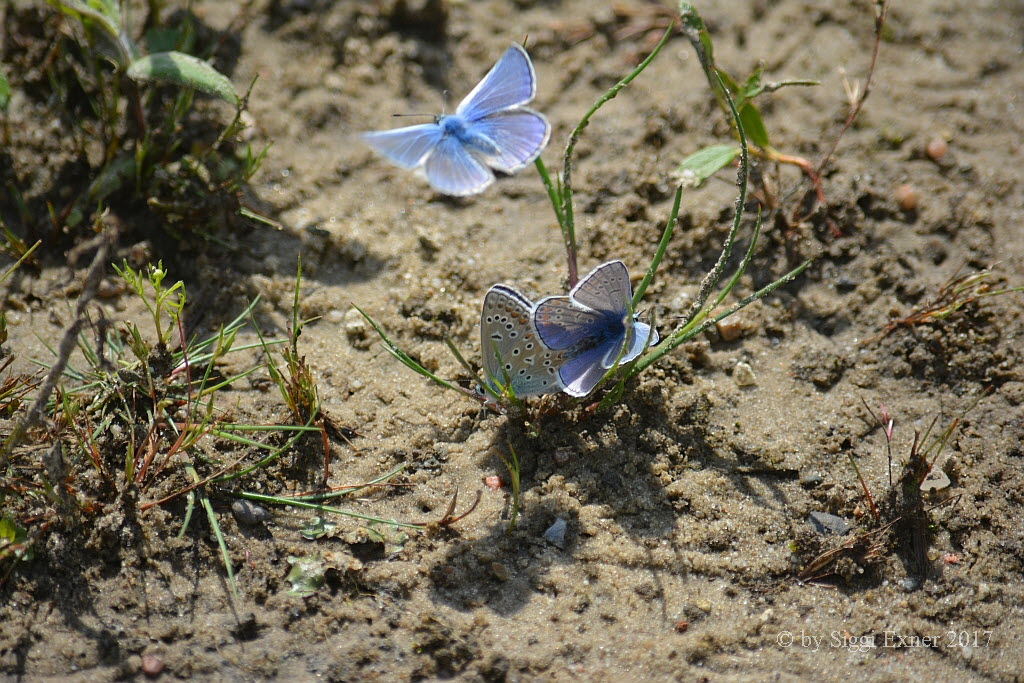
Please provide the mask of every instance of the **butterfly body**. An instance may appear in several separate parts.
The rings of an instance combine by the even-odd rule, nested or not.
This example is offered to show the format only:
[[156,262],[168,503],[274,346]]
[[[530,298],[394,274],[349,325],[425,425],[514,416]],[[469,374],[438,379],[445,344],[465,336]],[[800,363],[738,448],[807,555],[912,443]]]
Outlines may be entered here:
[[508,391],[518,397],[558,392],[563,388],[557,372],[562,360],[562,354],[551,349],[541,342],[532,323],[533,303],[514,288],[499,284],[490,288],[485,296],[481,314],[481,351],[486,383],[495,394],[502,395]]
[[460,104],[454,114],[436,117],[433,123],[362,134],[365,142],[390,161],[401,167],[420,171],[436,191],[453,196],[465,196],[480,193],[495,180],[494,171],[511,174],[531,163],[542,151],[550,136],[550,126],[544,115],[524,107],[535,96],[536,80],[532,64],[525,50],[514,43],[481,81]]
[[658,333],[645,323],[634,320],[631,309],[632,291],[625,265],[620,261],[611,261],[597,267],[580,281],[567,296],[549,296],[538,302],[534,309],[534,324],[539,340],[554,351],[561,353],[563,360],[557,372],[566,393],[575,396],[584,396],[590,393],[608,370],[616,365],[632,361],[648,346],[658,342]]

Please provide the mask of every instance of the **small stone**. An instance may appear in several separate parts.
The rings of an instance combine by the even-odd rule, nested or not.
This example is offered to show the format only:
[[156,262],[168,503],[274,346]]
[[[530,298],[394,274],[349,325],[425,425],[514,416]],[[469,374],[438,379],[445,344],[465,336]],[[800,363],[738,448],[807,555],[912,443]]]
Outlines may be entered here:
[[716,329],[722,341],[731,342],[740,338],[746,330],[745,326],[741,320],[731,318],[727,321],[723,321],[716,323]]
[[928,473],[920,485],[920,490],[927,493],[939,491],[949,487],[952,483],[948,475],[939,466],[933,466]]
[[840,276],[835,283],[836,291],[843,293],[853,292],[857,286],[857,282],[846,276]]
[[808,520],[817,532],[821,534],[827,534],[844,535],[850,528],[850,524],[842,518],[828,513],[817,511],[811,511],[808,516]]
[[897,201],[901,209],[906,212],[915,211],[918,207],[920,198],[918,193],[910,184],[902,184],[896,188],[895,195]]
[[744,387],[753,386],[757,384],[756,376],[750,365],[745,362],[738,362],[734,368],[733,377],[738,387]]
[[368,327],[366,322],[361,313],[353,307],[344,316],[344,328],[346,335],[351,343],[358,348],[366,348],[368,336]]
[[330,72],[325,75],[323,83],[325,88],[335,91],[339,91],[344,90],[345,82],[341,75],[334,72]]
[[504,582],[510,578],[510,573],[508,569],[504,564],[497,562],[491,562],[491,571],[497,579]]
[[567,524],[564,519],[558,517],[554,522],[543,534],[543,538],[562,550],[565,546],[565,539]]
[[938,162],[945,156],[948,151],[948,144],[942,137],[934,137],[926,143],[925,154],[933,161]]
[[125,285],[124,281],[120,279],[104,278],[97,284],[96,297],[103,299],[112,299],[121,295],[125,292]]
[[265,522],[270,519],[270,514],[266,509],[247,500],[237,500],[232,503],[232,512],[238,522],[244,525],[251,526]]
[[339,324],[343,322],[345,317],[345,313],[339,309],[333,309],[328,311],[324,317],[326,321],[332,324]]
[[899,581],[899,586],[908,592],[916,591],[919,586],[921,582],[917,579],[912,577],[908,577]]
[[141,670],[143,674],[149,677],[157,677],[163,670],[165,665],[163,659],[154,654],[144,654],[141,659]]
[[800,485],[805,488],[814,488],[820,485],[824,481],[824,477],[820,474],[815,472],[803,473],[798,481]]

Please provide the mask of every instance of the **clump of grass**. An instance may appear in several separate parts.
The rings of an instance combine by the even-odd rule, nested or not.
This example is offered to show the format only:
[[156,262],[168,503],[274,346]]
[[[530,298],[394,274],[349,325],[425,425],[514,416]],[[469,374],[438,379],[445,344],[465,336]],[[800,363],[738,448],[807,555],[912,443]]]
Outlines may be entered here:
[[1024,292],[1024,286],[998,288],[992,289],[991,282],[993,274],[992,266],[977,272],[961,274],[963,264],[937,291],[922,304],[913,309],[908,315],[891,319],[879,333],[865,340],[864,345],[879,341],[898,329],[945,320],[969,304],[977,302],[985,298],[1019,292]]
[[[92,216],[111,206],[119,214],[141,211],[159,219],[148,221],[179,239],[186,233],[213,240],[222,225],[236,223],[243,213],[241,191],[259,167],[267,150],[253,150],[248,144],[238,145],[237,137],[245,126],[242,116],[248,95],[240,97],[227,77],[196,55],[196,31],[188,15],[176,26],[161,26],[160,3],[149,3],[145,33],[131,21],[132,4],[124,0],[47,0],[63,18],[67,29],[55,37],[41,35],[40,40],[53,40],[53,58],[46,63],[52,105],[67,124],[62,130],[66,147],[87,168],[86,181],[73,187],[69,197],[21,197],[13,183],[10,190],[24,210],[20,212],[25,225],[16,229],[25,235],[35,231],[51,240],[64,233],[75,235],[87,228]],[[209,114],[194,116],[196,92],[207,93],[230,104],[235,114],[227,126],[211,121]],[[39,216],[47,216],[50,226],[36,225]]]
[[[425,525],[397,522],[324,503],[372,487],[386,486],[404,469],[400,467],[371,482],[293,496],[250,493],[242,489],[246,476],[271,465],[311,433],[324,433],[318,401],[302,403],[293,395],[289,407],[306,422],[264,425],[230,421],[231,410],[221,406],[223,390],[252,373],[271,369],[261,361],[231,376],[224,376],[216,369],[229,355],[254,349],[268,350],[284,342],[263,339],[251,344],[238,343],[238,334],[246,324],[259,300],[251,302],[231,321],[207,337],[186,337],[183,317],[188,303],[184,283],[172,280],[162,263],[136,270],[125,262],[113,267],[150,315],[147,326],[128,321],[118,329],[105,326],[95,339],[76,330],[77,356],[60,363],[62,351],[51,348],[60,371],[53,395],[44,401],[44,429],[23,429],[16,440],[6,442],[0,500],[23,512],[0,523],[0,563],[29,559],[33,543],[59,518],[71,515],[87,519],[115,499],[128,506],[126,512],[139,521],[147,510],[185,498],[180,534],[185,534],[197,509],[202,511],[217,542],[233,594],[237,595],[230,550],[216,508],[220,501],[236,498],[348,516],[376,526],[421,528]],[[28,412],[20,399],[31,387],[4,382],[4,404],[18,418]],[[304,361],[294,365],[305,369],[307,399],[318,396]],[[289,350],[294,354],[297,335],[293,336]],[[38,465],[40,451],[45,452],[43,467]]]
[[[934,508],[954,502],[960,496],[948,496],[929,506],[925,494],[926,482],[937,470],[942,453],[964,417],[990,392],[987,388],[957,417],[938,433],[933,433],[939,417],[934,417],[923,434],[916,429],[907,459],[902,465],[899,476],[893,481],[892,452],[894,422],[885,407],[880,406],[880,417],[864,402],[865,409],[881,428],[886,442],[888,483],[887,493],[881,504],[877,503],[851,453],[850,464],[859,482],[870,513],[866,518],[874,528],[862,530],[836,546],[815,556],[797,575],[802,581],[817,580],[844,573],[844,564],[859,568],[878,562],[891,552],[905,552],[908,567],[913,579],[926,579],[931,572],[927,553],[930,542],[932,523],[928,514]],[[945,478],[945,487],[950,482]]]

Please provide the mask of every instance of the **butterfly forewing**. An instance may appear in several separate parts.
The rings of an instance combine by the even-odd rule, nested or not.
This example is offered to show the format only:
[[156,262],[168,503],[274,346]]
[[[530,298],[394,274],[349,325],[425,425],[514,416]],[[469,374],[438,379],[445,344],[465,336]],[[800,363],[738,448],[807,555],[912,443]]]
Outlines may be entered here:
[[602,366],[602,359],[607,353],[606,348],[596,347],[585,351],[576,356],[565,361],[560,367],[558,373],[560,380],[564,386],[563,390],[570,395],[577,397],[585,396],[591,392],[608,370]]
[[465,97],[455,112],[471,121],[475,121],[505,109],[522,106],[534,98],[536,87],[536,81],[533,67],[528,55],[523,47],[514,43],[506,51],[500,59],[470,93]]
[[501,395],[506,386],[516,396],[538,395],[560,391],[562,387],[557,371],[562,362],[562,354],[552,350],[540,342],[531,323],[533,305],[530,300],[514,289],[504,285],[495,285],[486,293],[481,314],[481,352],[486,381],[492,390]]
[[551,348],[558,350],[570,349],[593,336],[600,327],[604,318],[600,312],[574,304],[568,296],[549,296],[538,302],[534,314],[534,322],[541,341]]
[[632,292],[627,269],[622,261],[615,260],[600,265],[583,278],[570,293],[570,297],[579,304],[600,311],[607,311],[626,316],[631,302]]
[[442,136],[440,128],[435,124],[422,124],[393,130],[366,133],[362,135],[363,140],[379,153],[394,163],[404,168],[411,169],[420,166],[441,140]]

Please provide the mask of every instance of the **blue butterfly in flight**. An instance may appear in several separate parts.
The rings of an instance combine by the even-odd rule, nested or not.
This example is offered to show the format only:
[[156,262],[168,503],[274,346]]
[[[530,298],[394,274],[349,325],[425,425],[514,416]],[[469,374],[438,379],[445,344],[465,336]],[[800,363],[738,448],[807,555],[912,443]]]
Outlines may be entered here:
[[547,296],[534,306],[534,324],[539,340],[548,348],[561,354],[561,363],[557,371],[564,392],[577,397],[587,396],[612,366],[634,360],[647,347],[659,341],[658,332],[648,324],[637,321],[631,316],[632,290],[627,270],[622,261],[615,260],[600,265],[578,282],[567,296]]
[[364,133],[362,137],[373,149],[398,166],[422,172],[431,186],[440,193],[456,196],[479,194],[495,180],[492,169],[508,174],[518,171],[533,161],[547,144],[551,127],[543,115],[524,106],[533,99],[536,91],[536,78],[530,58],[523,47],[513,43],[480,82],[459,105],[454,114],[438,116],[433,123],[416,125],[392,130]]

